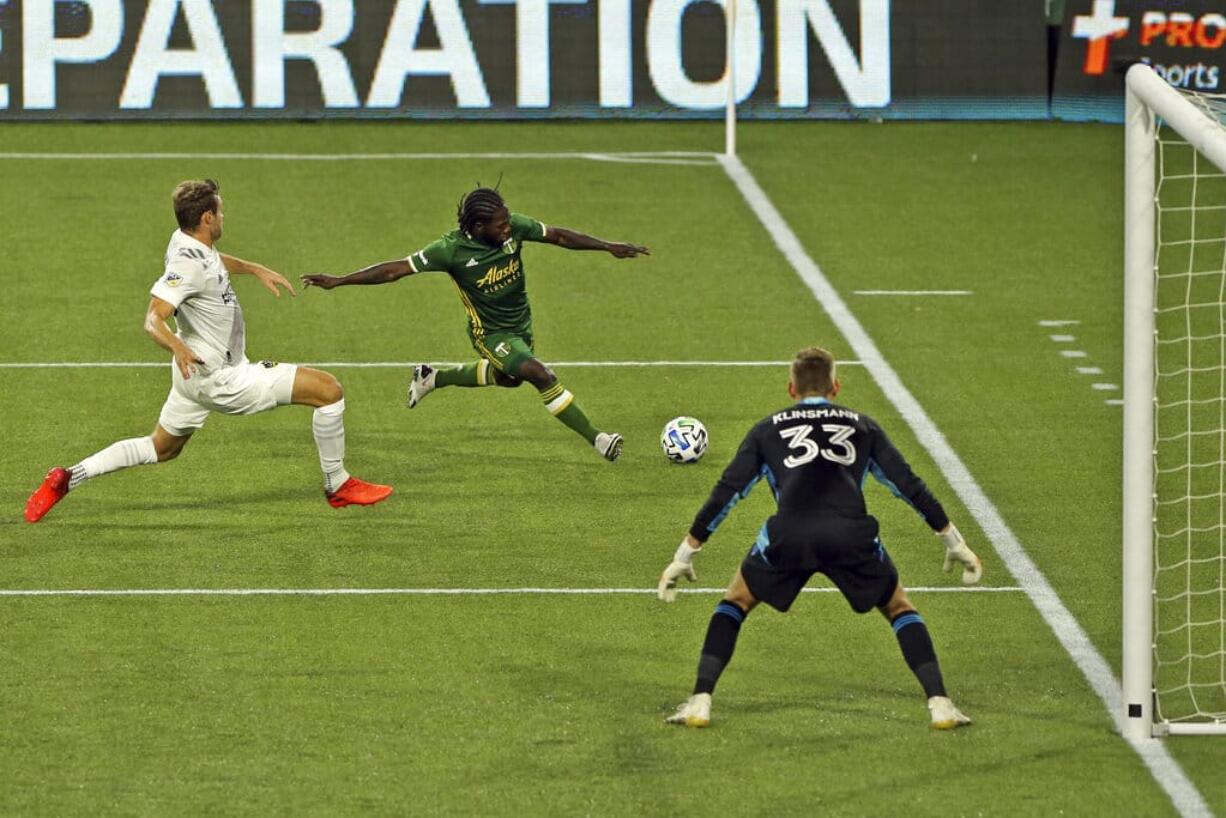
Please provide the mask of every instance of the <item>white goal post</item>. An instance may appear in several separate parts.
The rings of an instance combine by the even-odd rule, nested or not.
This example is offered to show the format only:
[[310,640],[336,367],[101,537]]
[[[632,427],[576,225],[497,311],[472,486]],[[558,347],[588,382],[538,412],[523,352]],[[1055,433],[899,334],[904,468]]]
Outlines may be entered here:
[[1135,740],[1170,734],[1226,734],[1226,381],[1226,131],[1212,99],[1177,91],[1145,64],[1129,68],[1126,80],[1125,139],[1125,244],[1123,486],[1123,713],[1118,714],[1126,735]]
[[736,51],[736,23],[739,12],[737,0],[724,0],[725,6],[725,114],[724,124],[725,138],[725,156],[731,158],[737,155],[736,140],[737,118],[735,57]]

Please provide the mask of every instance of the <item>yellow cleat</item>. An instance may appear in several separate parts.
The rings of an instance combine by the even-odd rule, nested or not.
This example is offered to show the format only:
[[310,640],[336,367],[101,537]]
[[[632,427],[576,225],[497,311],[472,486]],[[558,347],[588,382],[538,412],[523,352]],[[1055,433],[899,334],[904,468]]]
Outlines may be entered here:
[[694,728],[702,728],[710,725],[711,696],[708,692],[693,695],[682,704],[674,714],[666,719],[666,723],[681,725]]
[[935,696],[928,699],[928,706],[931,716],[931,724],[934,729],[943,730],[952,730],[958,727],[971,724],[971,719],[964,714],[946,697]]

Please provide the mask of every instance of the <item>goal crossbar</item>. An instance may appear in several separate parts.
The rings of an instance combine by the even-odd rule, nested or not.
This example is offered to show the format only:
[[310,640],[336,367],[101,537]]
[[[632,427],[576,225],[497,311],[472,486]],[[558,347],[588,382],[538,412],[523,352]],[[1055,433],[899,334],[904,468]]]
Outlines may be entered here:
[[1131,66],[1126,79],[1125,146],[1125,235],[1123,495],[1123,712],[1117,716],[1128,738],[1140,739],[1169,734],[1226,734],[1226,721],[1219,719],[1155,723],[1154,664],[1155,660],[1154,609],[1155,586],[1154,527],[1156,520],[1155,456],[1156,366],[1156,258],[1157,134],[1160,120],[1201,156],[1226,174],[1226,129],[1145,65]]

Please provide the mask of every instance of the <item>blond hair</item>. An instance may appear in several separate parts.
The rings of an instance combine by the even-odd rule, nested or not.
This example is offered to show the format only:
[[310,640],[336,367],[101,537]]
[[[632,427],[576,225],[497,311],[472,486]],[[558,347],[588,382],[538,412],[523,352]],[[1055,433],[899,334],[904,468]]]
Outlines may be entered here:
[[801,395],[811,394],[828,395],[833,392],[836,378],[836,365],[833,355],[827,350],[815,346],[798,351],[791,364],[790,375],[791,381],[796,392]]

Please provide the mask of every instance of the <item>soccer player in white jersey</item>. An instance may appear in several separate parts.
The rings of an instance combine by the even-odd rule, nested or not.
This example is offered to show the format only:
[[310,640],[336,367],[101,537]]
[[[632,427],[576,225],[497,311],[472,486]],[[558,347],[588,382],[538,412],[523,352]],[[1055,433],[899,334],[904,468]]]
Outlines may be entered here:
[[[223,233],[223,203],[216,181],[182,181],[173,192],[173,205],[179,228],[172,235],[166,252],[164,273],[153,286],[144,327],[155,343],[173,354],[172,385],[152,435],[119,441],[68,468],[53,467],[25,505],[25,518],[36,523],[70,491],[88,479],[136,465],[151,464],[175,459],[212,410],[228,414],[253,414],[287,404],[314,406],[313,430],[323,472],[325,496],[332,507],[375,504],[390,495],[393,487],[368,483],[351,476],[344,467],[343,391],[337,379],[325,371],[268,361],[250,362],[245,355],[245,327],[242,311],[229,279],[232,274],[252,275],[280,298],[279,286],[296,295],[288,280],[269,268],[219,252],[215,245]],[[166,321],[174,315],[178,332],[171,332]]]

